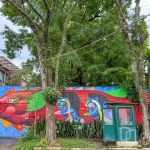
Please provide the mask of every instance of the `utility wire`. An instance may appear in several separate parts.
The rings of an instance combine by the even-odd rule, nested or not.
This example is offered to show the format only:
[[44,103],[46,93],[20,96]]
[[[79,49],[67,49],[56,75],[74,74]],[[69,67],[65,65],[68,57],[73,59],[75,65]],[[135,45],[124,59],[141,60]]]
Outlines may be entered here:
[[[66,53],[61,55],[58,57],[66,56],[70,54],[74,53],[80,50],[88,47],[103,40],[104,40],[109,37],[115,34],[119,31],[125,28],[129,27],[134,24],[138,21],[139,21],[146,18],[146,17],[150,16],[150,14],[147,15],[136,21],[135,22],[130,24],[118,29],[118,30],[111,33],[99,39],[92,42],[91,43],[77,49]],[[52,60],[50,59],[55,59],[59,56],[56,56],[48,59],[43,60],[43,61]],[[150,21],[149,19],[148,21]]]
[[[88,47],[101,41],[104,40],[109,37],[115,34],[119,31],[127,27],[131,27],[130,26],[135,24],[136,22],[146,18],[146,17],[150,16],[150,14],[147,15],[136,21],[130,24],[118,29],[118,30],[111,33],[99,39],[92,42],[91,43],[77,49],[66,53],[59,56],[60,57],[66,56],[70,54],[74,53],[78,51]],[[42,62],[53,59],[56,59],[58,57],[56,56],[54,57],[52,57],[48,59],[43,60]],[[39,61],[35,62],[30,63],[31,65],[39,63]],[[150,20],[146,20],[148,21],[144,21],[146,22],[150,21]]]
[[[94,44],[99,42],[100,41],[101,41],[106,38],[113,35],[118,32],[118,31],[130,26],[134,24],[135,23],[137,22],[134,22],[130,24],[126,26],[125,25],[122,29],[121,27],[120,29],[105,36],[99,39],[92,42],[91,43],[77,49],[70,52],[68,52],[64,54],[60,55],[60,57],[66,56],[72,53],[74,53],[80,50],[90,46]],[[147,15],[136,21],[139,21],[148,17],[149,15],[150,17],[150,14]],[[56,59],[57,57],[58,56],[54,57],[48,59],[42,60],[45,61],[53,59]],[[142,8],[146,7],[146,6],[150,5],[150,3],[147,4],[141,7]],[[35,64],[40,62],[38,61],[37,62],[33,62],[30,64]],[[75,41],[71,41],[69,44],[73,42]],[[146,22],[150,21],[149,19],[148,21],[144,21]],[[17,67],[21,66],[23,65],[19,65]],[[110,25],[108,24],[110,23],[106,24],[106,25]]]

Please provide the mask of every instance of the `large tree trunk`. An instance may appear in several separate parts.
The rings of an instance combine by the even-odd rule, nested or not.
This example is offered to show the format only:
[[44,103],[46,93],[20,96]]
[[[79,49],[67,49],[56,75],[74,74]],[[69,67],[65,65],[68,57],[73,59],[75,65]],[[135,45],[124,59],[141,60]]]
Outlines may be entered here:
[[[50,104],[46,102],[46,139],[48,142],[50,146],[53,142],[54,142],[56,138],[55,127],[54,111],[54,105],[50,105]],[[46,90],[47,86],[52,86],[52,68],[51,59],[48,61],[47,68],[45,68],[45,67],[42,62],[42,53],[41,55],[40,50],[42,47],[40,49],[40,43],[37,43],[37,44],[39,48],[38,54],[40,62],[41,73],[42,87],[43,90]],[[48,52],[50,55],[50,50]],[[45,69],[48,69],[46,73],[46,70]]]
[[[143,126],[145,142],[148,144],[149,142],[149,136],[148,138],[149,133],[149,129],[148,114],[146,103],[146,95],[144,69],[144,64],[143,66],[144,60],[144,48],[143,44],[144,44],[143,32],[140,25],[139,20],[139,4],[140,0],[136,0],[136,5],[135,12],[136,22],[138,30],[139,44],[139,52],[135,52],[137,51],[135,50],[131,40],[129,36],[129,29],[128,24],[123,14],[122,8],[123,8],[121,0],[115,0],[115,2],[118,12],[118,18],[120,26],[122,29],[122,33],[128,45],[129,49],[132,59],[132,60],[134,64],[134,71],[135,75],[134,80],[137,92],[138,92],[139,96],[140,104],[142,112]],[[124,27],[125,26],[127,27]]]
[[[55,125],[54,112],[54,105],[52,105],[46,102],[46,139],[48,142],[50,146],[56,139]],[[47,74],[47,85],[48,87],[52,87],[52,60],[50,59],[47,62],[46,60]],[[47,49],[46,55],[47,53],[47,59],[49,58],[51,58],[51,52],[50,45]]]
[[51,56],[51,50],[50,45],[47,49],[46,54],[48,56],[45,58],[49,60],[46,61],[47,71],[47,86],[51,87],[52,85],[52,59],[48,59],[51,58],[52,54]]
[[146,106],[146,97],[145,99],[146,92],[144,87],[144,90],[142,86],[139,87],[139,92],[140,104],[142,112],[143,127],[144,136],[141,138],[145,138],[144,139],[147,145],[149,142],[149,128],[148,113],[148,108]]
[[46,103],[46,138],[48,142],[50,145],[55,141],[56,137],[55,126],[54,111],[54,105],[52,105],[48,103]]
[[[28,0],[25,2],[28,6],[28,8],[38,19],[37,23],[34,19],[33,21],[32,17],[27,13],[30,11],[26,11],[26,10],[23,4],[24,3],[23,1],[21,2],[17,0],[9,0],[8,3],[12,5],[15,10],[15,12],[18,11],[18,13],[22,16],[24,20],[32,30],[36,40],[37,51],[40,64],[41,79],[42,85],[42,90],[46,90],[47,86],[51,86],[52,84],[52,66],[51,59],[49,62],[47,66],[47,71],[44,61],[45,61],[45,57],[41,54],[43,54],[43,48],[44,50],[49,46],[47,46],[49,42],[49,33],[50,23],[55,6],[56,2],[56,0],[51,0],[51,2],[46,0],[43,0],[42,3],[43,9],[45,9],[44,13],[40,13],[40,11],[36,9],[32,3],[32,2]],[[46,133],[46,137],[50,145],[53,141],[54,141],[56,137],[55,134],[55,125],[53,113],[54,111],[54,106],[46,103],[46,129],[47,129]],[[52,49],[48,48],[48,53],[50,53],[51,52],[50,50]],[[47,56],[47,58],[50,58],[49,54]],[[48,74],[48,79],[47,77]],[[51,3],[51,7],[50,5]]]
[[144,72],[145,74],[144,61],[144,34],[140,24],[139,18],[140,20],[139,10],[139,6],[140,0],[135,0],[136,4],[135,10],[136,22],[138,31],[139,41],[139,46],[140,50],[139,48],[138,61],[138,66],[139,82],[139,87],[138,91],[139,93],[140,103],[142,111],[143,127],[144,132],[145,136],[145,141],[147,145],[149,142],[149,134],[148,134],[150,130],[149,127],[148,115],[148,111],[146,101],[146,91],[145,80],[145,76]]

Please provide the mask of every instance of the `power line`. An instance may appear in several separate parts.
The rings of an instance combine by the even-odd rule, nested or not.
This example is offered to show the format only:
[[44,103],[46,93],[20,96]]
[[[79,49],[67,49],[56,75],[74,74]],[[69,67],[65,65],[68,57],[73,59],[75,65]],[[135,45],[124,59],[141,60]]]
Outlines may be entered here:
[[[103,40],[104,38],[104,40],[109,37],[115,34],[119,31],[125,28],[135,24],[137,21],[136,21],[132,23],[123,27],[118,29],[118,30],[111,33],[99,39],[92,42],[91,43],[77,49],[70,52],[68,52],[64,54],[60,55],[60,57],[66,56],[70,54],[74,53],[80,50],[88,47]],[[48,59],[43,60],[43,62],[48,60],[55,59],[58,57],[56,56]],[[146,18],[146,17],[150,16],[150,14],[147,15],[138,20],[139,21]],[[31,65],[39,63],[39,61],[35,62],[32,62]],[[150,20],[145,21],[147,22],[150,21]]]
[[[135,22],[133,23],[132,23],[128,25],[123,27],[118,30],[107,35],[99,39],[92,42],[91,43],[77,49],[70,52],[68,52],[64,54],[60,55],[60,57],[66,56],[70,54],[74,53],[80,50],[90,46],[94,44],[99,42],[100,41],[101,41],[106,38],[108,38],[108,37],[113,35],[119,31],[134,24],[135,23],[137,23]],[[53,59],[56,59],[57,57],[58,56],[54,57],[48,59],[42,60],[45,61]],[[147,15],[138,20],[139,21],[143,19],[144,19],[150,15],[150,14]],[[150,3],[147,4],[141,7],[142,8],[146,7],[146,6],[150,5]],[[40,62],[38,61],[36,62],[32,62],[32,64],[35,64]],[[71,41],[69,44],[73,42],[75,41]],[[106,24],[106,25],[110,25],[108,24],[110,23]],[[146,22],[150,21],[148,20],[149,21],[144,21]],[[21,65],[20,65],[18,66],[23,66]]]
[[[74,53],[80,50],[90,46],[103,40],[104,39],[108,38],[108,37],[113,35],[117,33],[119,31],[134,24],[137,22],[137,21],[133,23],[132,23],[121,28],[116,31],[113,32],[99,39],[92,42],[91,43],[77,49],[67,53],[61,55],[58,57],[66,56],[70,54]],[[146,18],[146,17],[150,16],[150,14],[147,15],[138,20],[139,21]],[[48,58],[50,59],[42,60],[44,61],[57,58],[57,55],[56,57]],[[149,19],[148,21],[150,21]]]
[[[78,40],[73,40],[71,41],[64,45],[70,44],[77,41]],[[141,9],[149,5],[150,5],[150,3],[147,4],[141,7]],[[107,23],[104,27],[108,27],[106,26],[110,25],[111,22]],[[133,10],[128,11],[131,12]],[[54,49],[54,50],[58,50],[56,49],[58,48]],[[60,46],[57,47],[60,48]],[[103,16],[103,15],[102,14],[102,16]]]

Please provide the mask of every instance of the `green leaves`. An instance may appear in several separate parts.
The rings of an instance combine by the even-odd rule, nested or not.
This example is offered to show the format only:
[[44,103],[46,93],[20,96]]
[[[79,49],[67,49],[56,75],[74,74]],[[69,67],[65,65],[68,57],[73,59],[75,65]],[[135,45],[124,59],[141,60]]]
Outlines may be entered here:
[[43,95],[45,100],[46,101],[52,105],[56,105],[57,101],[61,94],[59,94],[61,93],[54,88],[48,87],[47,87],[45,91],[43,91]]
[[1,32],[1,34],[5,40],[5,49],[3,50],[2,51],[7,54],[7,56],[11,59],[15,58],[17,56],[17,52],[20,52],[24,46],[25,44],[24,40],[27,33],[27,30],[25,29],[19,29],[19,33],[17,33],[12,30],[7,26],[5,24],[5,28],[3,32]]

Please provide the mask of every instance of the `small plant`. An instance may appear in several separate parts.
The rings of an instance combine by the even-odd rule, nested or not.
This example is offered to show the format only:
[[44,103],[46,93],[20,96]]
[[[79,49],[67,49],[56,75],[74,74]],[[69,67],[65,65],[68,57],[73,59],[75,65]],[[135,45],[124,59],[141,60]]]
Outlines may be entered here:
[[58,91],[54,88],[48,87],[43,93],[43,94],[45,101],[46,101],[51,104],[54,105],[56,105],[57,101],[60,96],[61,95],[59,91]]
[[47,146],[48,144],[48,143],[44,137],[42,137],[39,143],[40,146]]

